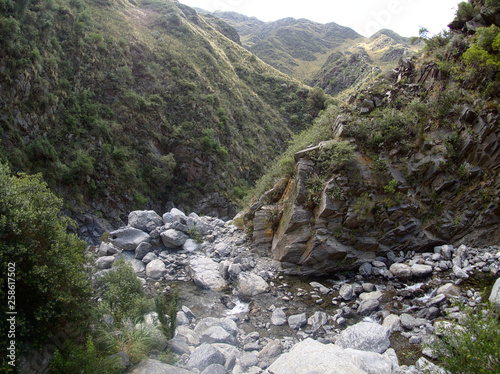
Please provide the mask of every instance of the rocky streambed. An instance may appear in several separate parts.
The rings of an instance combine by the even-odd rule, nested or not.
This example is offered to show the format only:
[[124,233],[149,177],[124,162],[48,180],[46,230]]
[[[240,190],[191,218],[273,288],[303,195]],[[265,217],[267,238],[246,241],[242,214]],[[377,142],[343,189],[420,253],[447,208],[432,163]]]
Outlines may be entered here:
[[[425,346],[433,337],[437,324],[444,320],[458,321],[462,314],[456,302],[473,307],[483,302],[481,292],[484,285],[493,285],[500,272],[500,247],[476,248],[442,245],[427,253],[394,252],[366,261],[358,270],[337,274],[328,278],[313,279],[290,276],[280,263],[270,258],[250,241],[244,231],[219,219],[184,213],[174,208],[161,217],[153,211],[137,211],[130,213],[128,225],[109,233],[109,239],[97,248],[96,275],[110,271],[116,258],[123,257],[131,264],[149,292],[178,292],[181,308],[177,314],[177,326],[174,338],[164,344],[176,357],[175,366],[163,363],[153,356],[132,368],[123,354],[122,365],[132,373],[272,374],[287,373],[401,373],[445,372],[433,364],[434,352]],[[490,299],[500,303],[497,285]],[[148,318],[153,324],[156,318]]]

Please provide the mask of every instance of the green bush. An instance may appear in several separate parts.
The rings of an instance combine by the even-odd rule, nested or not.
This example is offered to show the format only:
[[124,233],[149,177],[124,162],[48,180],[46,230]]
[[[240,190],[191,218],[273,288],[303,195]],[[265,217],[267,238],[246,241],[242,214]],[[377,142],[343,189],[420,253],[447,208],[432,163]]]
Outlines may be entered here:
[[452,324],[446,325],[437,331],[438,336],[431,347],[439,356],[440,365],[454,374],[487,374],[500,372],[500,324],[499,313],[491,306],[486,308],[484,306],[475,311],[470,308],[465,309],[465,318],[460,321],[460,325]]
[[140,318],[143,314],[142,308],[137,308],[140,304],[140,300],[145,298],[145,294],[141,283],[137,278],[135,273],[130,264],[126,263],[123,259],[119,259],[114,264],[112,271],[104,275],[101,281],[105,286],[103,294],[101,298],[103,303],[106,305],[115,321],[119,323],[126,317]]
[[[169,307],[167,312],[166,304],[167,302],[165,296],[159,295],[155,298],[155,302],[156,310],[160,324],[160,328],[162,332],[167,339],[172,339],[174,336],[176,325],[176,319],[178,304],[178,295],[175,291],[170,301]],[[168,317],[166,316],[168,311]]]
[[90,336],[89,335],[85,345],[78,345],[74,343],[70,343],[68,347],[62,351],[57,350],[51,363],[51,373],[58,374],[71,374],[75,373],[86,374],[117,374],[121,373],[121,369],[118,363],[118,357],[114,360],[102,357],[98,354]]
[[313,158],[317,165],[321,167],[324,171],[329,172],[333,172],[341,169],[353,162],[355,158],[353,146],[347,141],[334,141],[329,143],[319,150],[317,155]]
[[[62,208],[62,200],[56,197],[42,180],[40,175],[30,176],[26,175],[12,176],[8,167],[0,163],[0,266],[6,270],[9,263],[15,264],[16,296],[17,325],[16,338],[19,348],[28,343],[34,345],[41,344],[50,332],[63,328],[67,323],[76,322],[84,326],[89,308],[91,290],[90,283],[90,275],[85,254],[86,244],[74,235],[67,233],[67,227],[75,224],[59,213]],[[7,279],[2,276],[0,294],[2,301],[0,309],[4,316],[7,311]],[[0,328],[5,331],[5,319],[1,319]]]

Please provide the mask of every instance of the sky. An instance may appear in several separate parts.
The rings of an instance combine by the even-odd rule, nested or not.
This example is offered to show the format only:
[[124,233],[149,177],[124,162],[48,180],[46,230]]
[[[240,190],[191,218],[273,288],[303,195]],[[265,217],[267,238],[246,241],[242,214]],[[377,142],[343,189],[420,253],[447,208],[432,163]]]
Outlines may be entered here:
[[299,18],[304,18],[321,23],[334,22],[342,26],[348,26],[364,36],[370,36],[379,30],[385,28],[390,29],[405,37],[417,36],[421,27],[426,27],[433,35],[447,28],[447,24],[453,20],[459,0],[178,0],[182,3],[192,7],[198,7],[210,11],[220,10],[237,12],[249,16],[253,16],[263,21],[268,22],[288,17]]

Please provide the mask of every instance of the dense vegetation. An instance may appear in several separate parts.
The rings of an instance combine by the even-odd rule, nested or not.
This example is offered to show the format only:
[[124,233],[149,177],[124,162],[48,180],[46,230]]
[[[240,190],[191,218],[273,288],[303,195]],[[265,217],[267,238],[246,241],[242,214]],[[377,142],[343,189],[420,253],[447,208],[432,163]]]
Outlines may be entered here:
[[0,83],[2,90],[0,105],[2,152],[15,171],[41,172],[49,185],[65,196],[71,209],[92,204],[92,210],[115,219],[125,207],[143,207],[150,201],[157,203],[172,200],[179,204],[192,204],[201,196],[216,190],[235,202],[261,173],[265,163],[283,150],[292,132],[305,128],[325,104],[309,98],[309,89],[266,65],[219,32],[231,29],[221,21],[199,15],[193,10],[176,2],[148,0],[133,2],[62,0],[16,2],[8,0],[0,2]]
[[[3,301],[0,307],[2,314],[7,317],[7,312],[15,311],[16,326],[15,335],[17,359],[30,347],[39,348],[49,337],[62,329],[66,331],[84,329],[88,320],[91,291],[90,282],[90,270],[85,252],[86,244],[74,235],[67,233],[67,227],[72,222],[59,214],[63,202],[53,194],[39,176],[12,176],[6,164],[0,163],[0,264],[2,271],[0,297]],[[7,347],[8,322],[4,317],[0,323],[2,332],[2,345]],[[7,303],[7,295],[12,302]],[[5,362],[5,370],[10,367]]]

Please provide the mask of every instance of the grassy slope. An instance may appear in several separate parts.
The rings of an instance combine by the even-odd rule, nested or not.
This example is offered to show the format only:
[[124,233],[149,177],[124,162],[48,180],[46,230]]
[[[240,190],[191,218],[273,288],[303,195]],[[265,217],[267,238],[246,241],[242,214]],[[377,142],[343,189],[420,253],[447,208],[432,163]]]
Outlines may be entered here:
[[75,205],[89,205],[106,216],[116,216],[120,210],[144,206],[149,198],[157,202],[172,200],[192,206],[199,197],[218,190],[234,202],[262,172],[264,165],[283,150],[292,133],[305,127],[318,110],[307,103],[308,89],[264,63],[216,30],[210,18],[201,17],[192,9],[174,2],[145,0],[136,2],[96,0],[88,3],[78,0],[54,0],[49,2],[27,3],[23,9],[7,3],[0,12],[0,31],[10,38],[2,38],[2,48],[5,52],[0,61],[0,83],[3,87],[0,110],[3,154],[17,171],[42,172],[47,181]]

